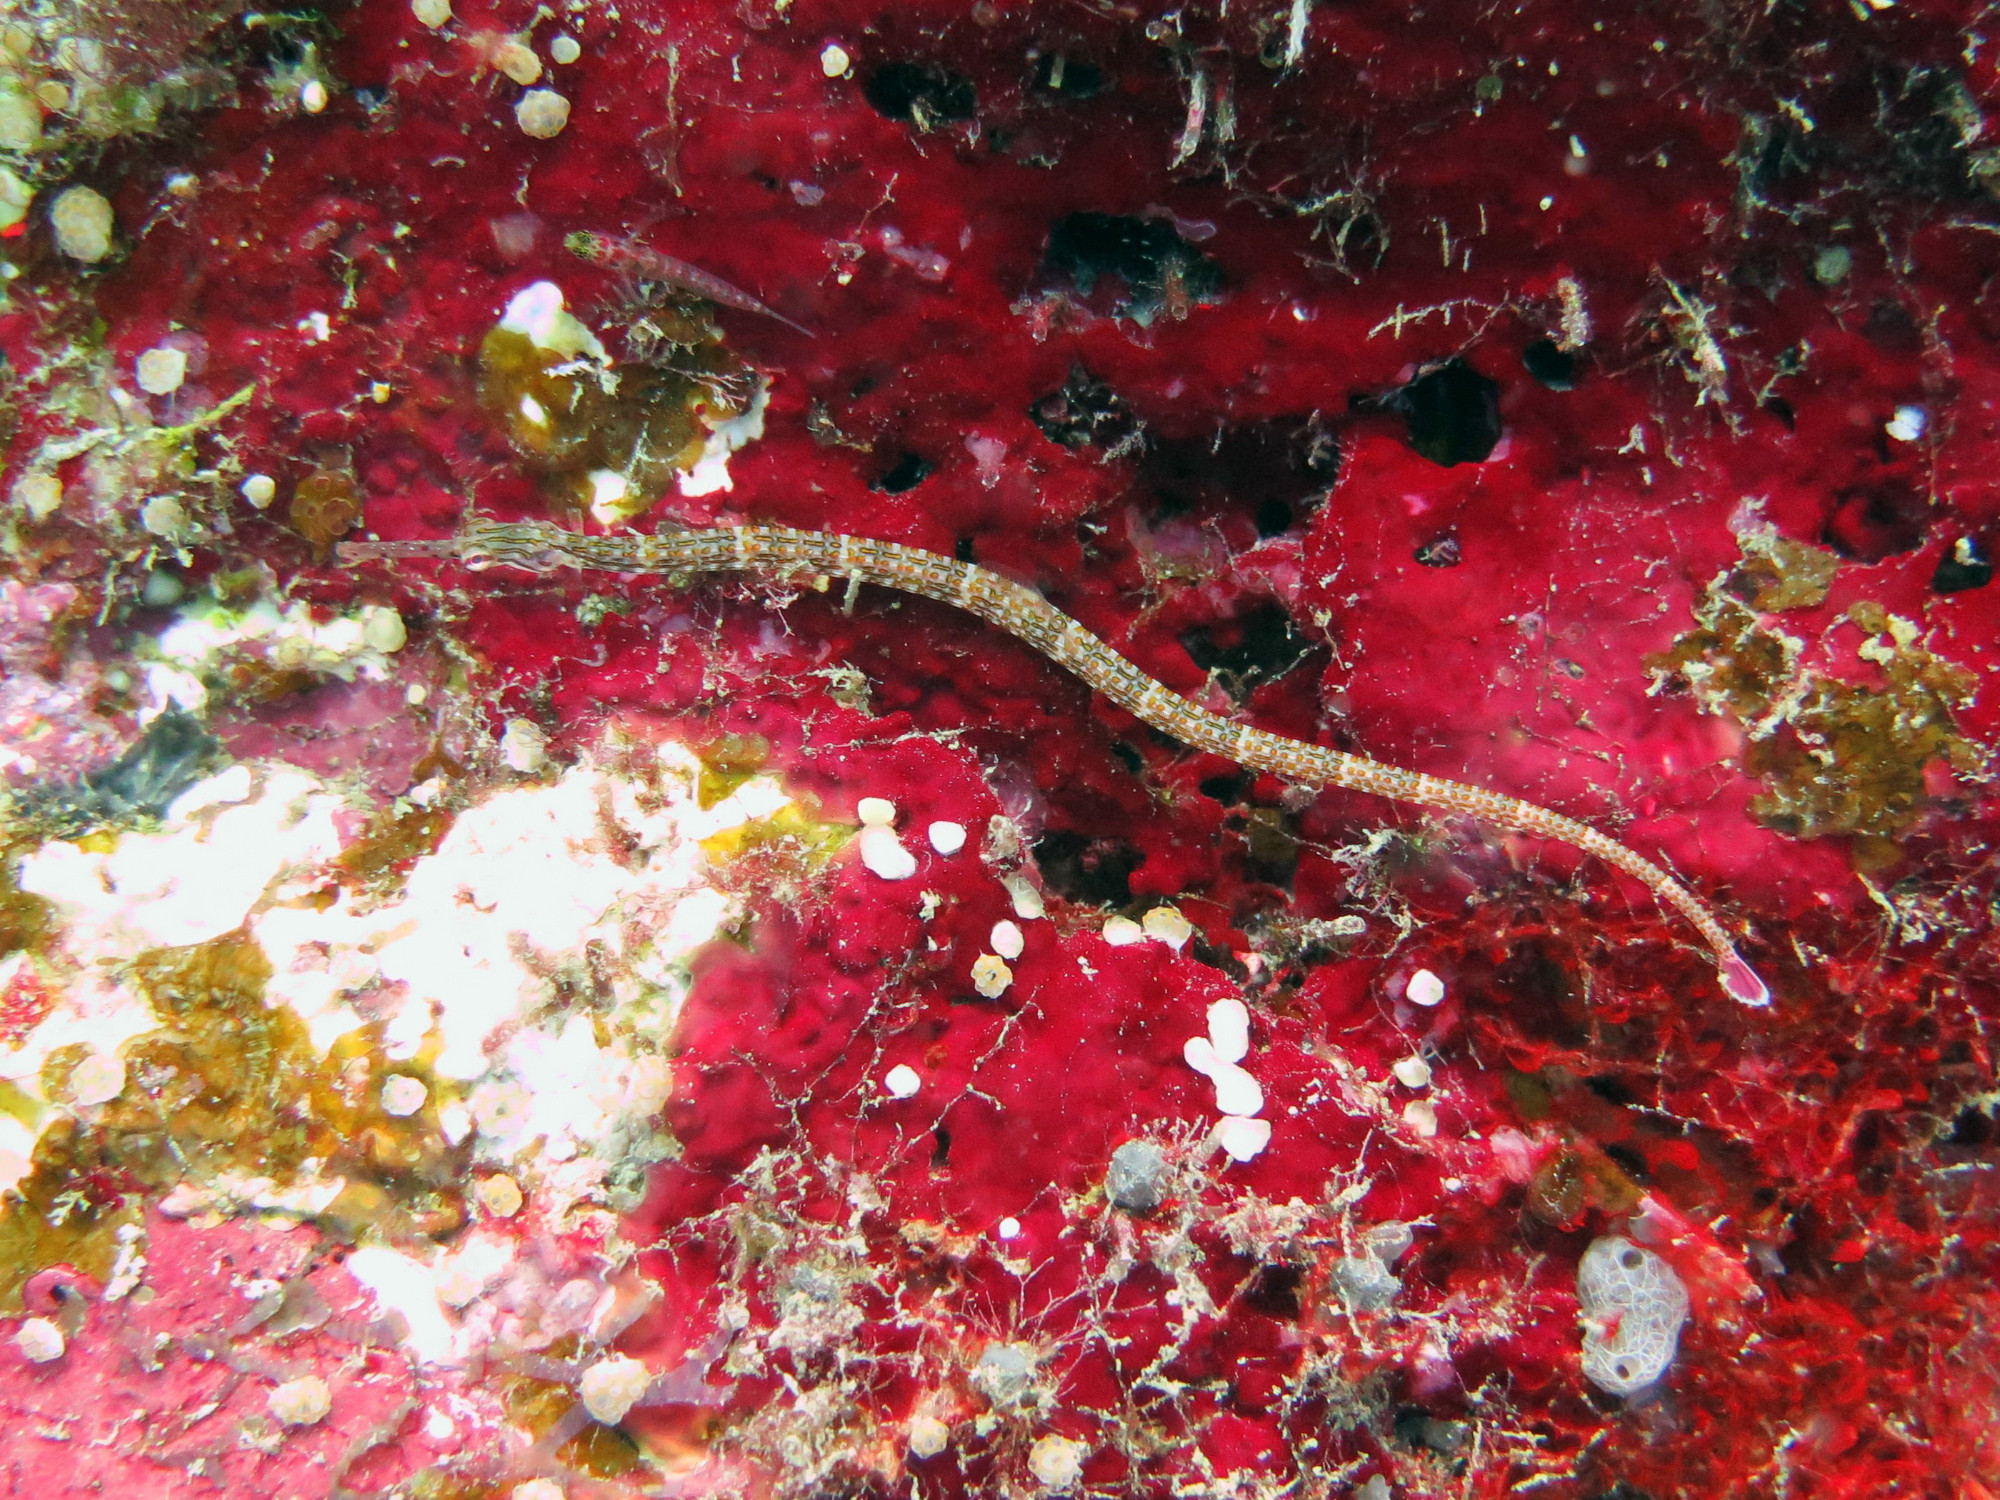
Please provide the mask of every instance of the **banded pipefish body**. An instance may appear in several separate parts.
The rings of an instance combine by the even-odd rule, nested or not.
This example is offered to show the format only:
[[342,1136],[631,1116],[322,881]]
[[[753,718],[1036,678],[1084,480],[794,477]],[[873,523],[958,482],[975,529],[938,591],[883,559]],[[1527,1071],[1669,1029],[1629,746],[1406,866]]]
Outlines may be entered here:
[[1500,792],[1393,766],[1355,754],[1274,734],[1209,712],[1152,678],[1034,590],[988,569],[909,546],[850,535],[766,526],[715,527],[617,536],[588,536],[543,522],[496,522],[474,517],[453,537],[428,541],[342,543],[342,559],[454,558],[472,566],[510,565],[539,571],[568,567],[635,575],[747,571],[783,575],[807,572],[914,593],[965,609],[1029,644],[1144,721],[1185,744],[1306,786],[1333,786],[1451,813],[1569,844],[1637,880],[1696,927],[1714,957],[1724,991],[1747,1006],[1768,1005],[1769,989],[1736,949],[1734,939],[1706,904],[1660,865],[1577,819]]

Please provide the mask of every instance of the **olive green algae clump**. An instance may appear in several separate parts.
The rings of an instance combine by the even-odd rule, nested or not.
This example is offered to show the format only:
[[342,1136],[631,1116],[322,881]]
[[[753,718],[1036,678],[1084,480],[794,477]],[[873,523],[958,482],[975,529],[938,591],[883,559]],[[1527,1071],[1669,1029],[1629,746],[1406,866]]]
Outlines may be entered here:
[[1868,842],[1891,840],[1911,828],[1929,804],[1925,771],[1936,761],[1968,774],[1984,759],[1978,747],[1959,732],[1953,714],[1974,696],[1974,675],[1924,647],[1919,626],[1868,601],[1856,602],[1844,619],[1865,637],[1856,654],[1875,669],[1875,682],[1846,681],[1805,664],[1806,642],[1785,632],[1771,616],[1823,604],[1838,562],[1826,551],[1769,536],[1745,537],[1743,562],[1712,584],[1695,609],[1698,626],[1646,661],[1658,687],[1679,682],[1707,711],[1733,719],[1747,732],[1743,768],[1763,783],[1750,808],[1766,827],[1800,838],[1851,835]]

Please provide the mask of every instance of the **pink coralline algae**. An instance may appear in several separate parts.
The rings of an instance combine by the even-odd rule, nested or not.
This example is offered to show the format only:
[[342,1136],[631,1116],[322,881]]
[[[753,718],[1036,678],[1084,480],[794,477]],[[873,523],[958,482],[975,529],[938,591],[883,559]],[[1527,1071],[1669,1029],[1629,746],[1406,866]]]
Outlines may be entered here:
[[[125,0],[24,12],[0,26],[0,505],[0,1400],[9,1480],[25,1492],[547,1499],[654,1495],[1983,1496],[1997,1489],[1996,802],[1994,402],[2000,401],[2000,71],[1972,7],[1935,3],[1634,10],[1377,3],[1103,7],[372,0],[316,12]],[[640,573],[616,563],[658,530],[779,526],[904,544],[1027,584],[1152,679],[1223,720],[1524,799],[1600,829],[1695,892],[1741,958],[1725,966],[1642,886],[1562,842],[1285,780],[1126,709],[974,614],[810,565]],[[468,526],[526,521],[604,543],[595,569],[454,553]]]

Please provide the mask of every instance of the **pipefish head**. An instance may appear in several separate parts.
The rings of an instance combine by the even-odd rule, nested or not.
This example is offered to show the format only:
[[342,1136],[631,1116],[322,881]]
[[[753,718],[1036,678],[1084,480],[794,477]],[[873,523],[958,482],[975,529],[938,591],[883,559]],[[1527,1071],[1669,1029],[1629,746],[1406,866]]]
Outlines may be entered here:
[[609,259],[614,244],[607,235],[588,231],[574,231],[565,236],[564,243],[565,248],[580,258],[595,263]]

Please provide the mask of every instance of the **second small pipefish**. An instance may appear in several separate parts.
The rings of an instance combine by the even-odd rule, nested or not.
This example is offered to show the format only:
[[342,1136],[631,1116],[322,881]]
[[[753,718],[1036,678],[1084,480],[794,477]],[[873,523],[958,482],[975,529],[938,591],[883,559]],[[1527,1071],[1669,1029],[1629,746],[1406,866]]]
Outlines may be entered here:
[[923,595],[969,611],[1022,640],[1146,722],[1183,743],[1309,786],[1335,786],[1454,813],[1559,841],[1598,857],[1639,881],[1698,929],[1714,957],[1725,992],[1746,1005],[1767,1005],[1769,989],[1736,950],[1731,935],[1703,902],[1659,865],[1579,820],[1518,798],[1260,730],[1207,711],[1152,678],[1034,590],[987,569],[909,546],[843,534],[758,526],[718,527],[641,535],[587,536],[542,522],[496,523],[472,517],[455,537],[432,541],[342,543],[342,559],[438,557],[543,570],[563,566],[628,574],[682,574],[753,570],[782,575],[803,570]]
[[774,319],[809,337],[816,337],[813,331],[790,319],[731,284],[694,265],[624,238],[580,230],[565,237],[565,247],[578,257],[641,282],[651,282],[707,299],[714,303]]

